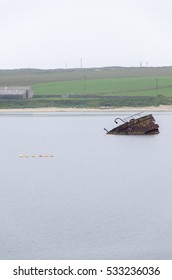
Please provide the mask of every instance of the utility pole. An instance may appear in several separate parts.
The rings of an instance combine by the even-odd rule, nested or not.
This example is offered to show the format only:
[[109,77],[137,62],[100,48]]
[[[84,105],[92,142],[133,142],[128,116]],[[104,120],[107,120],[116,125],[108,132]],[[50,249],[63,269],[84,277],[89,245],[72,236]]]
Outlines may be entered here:
[[158,96],[159,83],[159,79],[156,79],[156,93]]
[[85,94],[86,84],[85,81],[86,83],[85,71],[84,72],[84,92]]
[[86,79],[85,74],[85,70],[83,68],[83,60],[84,59],[80,58],[80,66],[82,71],[81,72],[83,76],[83,84],[84,94],[85,92],[86,86],[85,81]]

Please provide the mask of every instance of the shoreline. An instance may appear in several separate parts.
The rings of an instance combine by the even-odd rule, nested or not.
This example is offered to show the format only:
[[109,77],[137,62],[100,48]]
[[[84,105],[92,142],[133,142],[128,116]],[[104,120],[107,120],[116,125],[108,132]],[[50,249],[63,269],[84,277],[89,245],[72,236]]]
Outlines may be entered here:
[[146,111],[151,112],[149,111],[156,112],[168,112],[172,111],[172,105],[162,105],[155,107],[156,106],[142,107],[129,107],[109,108],[104,107],[98,108],[58,108],[54,107],[42,108],[27,108],[21,109],[23,108],[15,109],[0,109],[0,113],[26,113],[24,112],[31,113],[44,113],[59,112],[57,113],[64,112],[108,112],[123,112],[123,111],[127,112],[138,111],[138,112],[142,111]]

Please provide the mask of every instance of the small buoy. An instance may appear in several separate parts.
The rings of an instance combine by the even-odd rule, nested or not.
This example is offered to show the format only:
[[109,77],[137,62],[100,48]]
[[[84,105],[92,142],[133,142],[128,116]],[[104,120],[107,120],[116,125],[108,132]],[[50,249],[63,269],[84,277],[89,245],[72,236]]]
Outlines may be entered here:
[[24,158],[22,157],[29,158],[29,157],[33,158],[37,157],[42,158],[52,158],[55,156],[53,155],[47,155],[49,154],[44,155],[38,154],[40,155],[36,156],[33,154],[30,155],[28,154],[25,155],[19,154],[19,158]]

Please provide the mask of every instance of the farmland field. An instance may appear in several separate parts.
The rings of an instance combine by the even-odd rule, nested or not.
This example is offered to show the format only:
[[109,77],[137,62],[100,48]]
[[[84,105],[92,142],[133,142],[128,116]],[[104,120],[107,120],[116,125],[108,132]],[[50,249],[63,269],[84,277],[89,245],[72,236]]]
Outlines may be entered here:
[[172,77],[160,77],[156,78],[152,77],[138,77],[134,78],[133,77],[129,78],[106,78],[90,80],[82,79],[84,80],[54,82],[48,83],[35,84],[32,87],[35,94],[44,95],[59,95],[76,94],[81,95],[86,94],[91,95],[91,94],[112,96],[111,95],[119,96],[117,95],[125,96],[152,95],[154,96],[159,95],[166,95],[164,96],[172,95]]
[[131,106],[157,106],[161,104],[172,104],[172,67],[161,67],[157,68],[147,67],[134,68],[112,67],[106,67],[108,68],[76,69],[63,69],[49,70],[29,69],[7,70],[0,70],[0,80],[1,86],[14,86],[19,85],[31,86],[35,96],[31,100],[5,101],[0,101],[0,108],[14,108],[45,107],[99,107],[104,106],[108,107]]

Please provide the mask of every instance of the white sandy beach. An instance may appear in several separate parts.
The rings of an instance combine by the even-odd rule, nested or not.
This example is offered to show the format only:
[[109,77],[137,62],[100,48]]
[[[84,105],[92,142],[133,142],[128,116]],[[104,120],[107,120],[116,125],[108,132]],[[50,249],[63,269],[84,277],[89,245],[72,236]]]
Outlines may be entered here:
[[37,112],[47,113],[50,112],[115,112],[126,111],[130,112],[134,111],[141,112],[139,111],[157,112],[161,112],[172,111],[172,105],[162,105],[155,107],[156,106],[142,107],[129,107],[111,108],[104,107],[98,108],[58,108],[54,107],[42,108],[37,108],[11,109],[0,109],[0,113],[13,113],[17,112],[21,113],[28,112],[26,113],[32,112],[30,113]]

